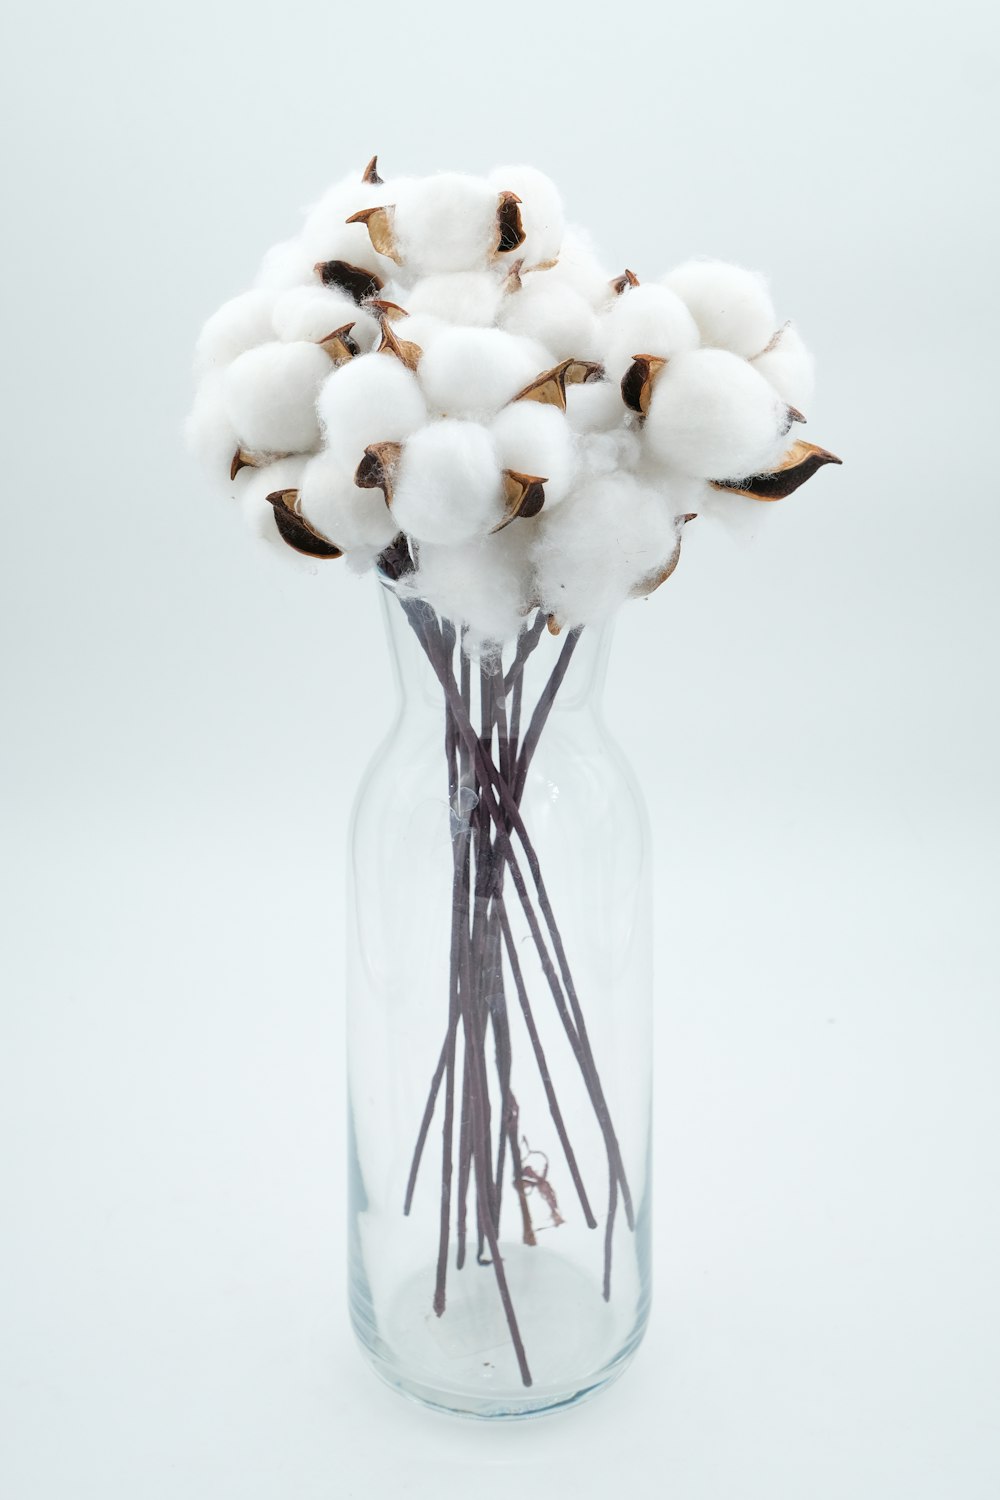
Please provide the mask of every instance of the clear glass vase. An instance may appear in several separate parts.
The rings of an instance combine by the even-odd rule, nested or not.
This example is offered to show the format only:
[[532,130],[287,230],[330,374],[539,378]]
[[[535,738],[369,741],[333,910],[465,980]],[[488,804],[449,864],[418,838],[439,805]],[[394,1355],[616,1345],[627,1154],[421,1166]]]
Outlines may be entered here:
[[638,786],[600,714],[611,627],[552,636],[536,615],[501,657],[470,655],[453,626],[385,584],[383,602],[400,695],[399,713],[359,788],[351,831],[348,930],[348,1058],[350,1105],[350,1311],[356,1335],[374,1367],[392,1386],[430,1406],[479,1417],[523,1417],[566,1406],[602,1388],[622,1371],[642,1338],[650,1304],[651,908],[647,818]]

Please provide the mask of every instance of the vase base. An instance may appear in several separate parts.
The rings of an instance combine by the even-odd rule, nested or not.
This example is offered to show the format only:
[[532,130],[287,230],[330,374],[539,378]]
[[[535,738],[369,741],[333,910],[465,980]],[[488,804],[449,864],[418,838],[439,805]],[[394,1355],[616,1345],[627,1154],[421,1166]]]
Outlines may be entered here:
[[447,1308],[439,1319],[429,1305],[435,1274],[432,1266],[401,1288],[376,1331],[355,1302],[354,1331],[376,1373],[393,1389],[434,1410],[481,1419],[521,1419],[548,1414],[581,1403],[612,1383],[627,1367],[644,1333],[648,1306],[625,1324],[613,1304],[606,1303],[590,1276],[562,1256],[536,1248],[504,1247],[504,1265],[533,1383],[526,1385],[520,1375],[491,1266],[471,1263],[449,1276]]

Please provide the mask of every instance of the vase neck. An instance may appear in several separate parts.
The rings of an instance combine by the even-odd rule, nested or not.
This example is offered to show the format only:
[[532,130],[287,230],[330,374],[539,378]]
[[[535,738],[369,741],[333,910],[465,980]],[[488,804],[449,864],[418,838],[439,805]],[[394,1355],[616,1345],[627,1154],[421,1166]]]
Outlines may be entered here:
[[[467,648],[460,628],[429,613],[426,618],[434,621],[435,635],[440,627],[454,644],[450,657],[451,669],[459,681],[463,668],[475,684],[486,673],[498,679],[501,669],[510,684],[513,673],[523,670],[521,689],[524,706],[529,709],[537,702],[556,670],[563,674],[552,713],[599,712],[613,633],[613,619],[579,631],[551,634],[538,612],[528,616],[517,638],[487,652]],[[426,635],[420,630],[420,620],[411,602],[399,597],[391,585],[381,584],[379,592],[398,692],[404,712],[441,711],[442,686],[426,650]]]

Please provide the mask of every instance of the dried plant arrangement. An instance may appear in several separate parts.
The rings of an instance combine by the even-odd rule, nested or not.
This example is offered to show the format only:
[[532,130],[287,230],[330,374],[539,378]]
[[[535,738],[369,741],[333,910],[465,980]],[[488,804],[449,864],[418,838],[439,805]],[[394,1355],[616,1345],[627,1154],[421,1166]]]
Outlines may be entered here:
[[[599,1294],[612,1299],[615,1237],[636,1227],[636,1198],[577,971],[524,807],[538,754],[583,633],[661,587],[678,565],[685,529],[696,517],[729,520],[749,507],[786,498],[836,456],[801,436],[813,393],[813,361],[795,325],[779,317],[760,275],[719,261],[693,260],[656,279],[602,267],[585,234],[566,224],[556,186],[532,166],[501,167],[484,177],[451,174],[382,180],[375,158],[324,194],[295,235],[266,254],[253,287],[224,305],[205,325],[196,352],[197,395],[187,430],[195,452],[261,538],[311,569],[376,573],[440,695],[440,784],[448,815],[450,930],[437,1010],[422,1023],[438,1033],[411,1129],[395,1212],[409,1218],[426,1179],[437,1231],[424,1286],[427,1311],[440,1320],[449,1308],[449,1278],[473,1260],[490,1275],[521,1386],[533,1386],[531,1341],[506,1270],[512,1242],[529,1249],[571,1219],[600,1235]],[[600,1142],[600,1185],[591,1148],[579,1150],[562,1103],[568,1066]],[[531,1068],[545,1125],[527,1119],[518,1079]],[[362,1342],[391,1341],[368,1289]],[[427,1154],[435,1125],[441,1137],[433,1184]],[[496,1411],[546,1409],[518,1404],[507,1389]],[[434,1381],[398,1380],[427,1398]],[[474,1411],[452,1391],[435,1403]],[[379,1191],[365,1180],[365,1203]]]

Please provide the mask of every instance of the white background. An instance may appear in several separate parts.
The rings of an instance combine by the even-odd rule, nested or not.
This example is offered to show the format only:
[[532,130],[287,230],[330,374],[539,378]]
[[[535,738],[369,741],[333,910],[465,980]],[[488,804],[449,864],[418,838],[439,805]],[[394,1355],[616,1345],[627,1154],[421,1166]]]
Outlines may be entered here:
[[[2,1277],[0,1488],[6,1500],[345,1500],[349,1497],[667,1495],[680,1500],[992,1500],[1000,1493],[997,869],[996,19],[992,4],[671,4],[510,6],[175,3],[155,8],[104,1],[13,8],[3,45],[6,136],[3,508]],[[692,253],[712,253],[768,270],[782,316],[794,315],[819,356],[821,382],[808,433],[846,459],[778,508],[750,546],[698,529],[670,586],[620,622],[608,709],[647,789],[658,853],[657,1284],[653,1328],[630,1373],[597,1403],[549,1421],[494,1430],[422,1413],[381,1388],[353,1350],[345,1317],[341,959],[343,843],[352,791],[391,711],[374,589],[332,569],[314,580],[278,569],[195,471],[179,443],[197,324],[249,280],[261,249],[295,228],[302,204],[376,149],[390,170],[485,169],[500,160],[534,159],[562,183],[571,217],[591,225],[609,265],[652,277]]]

